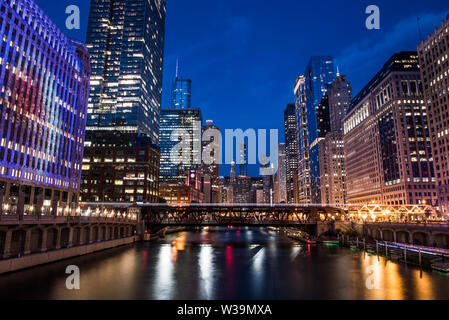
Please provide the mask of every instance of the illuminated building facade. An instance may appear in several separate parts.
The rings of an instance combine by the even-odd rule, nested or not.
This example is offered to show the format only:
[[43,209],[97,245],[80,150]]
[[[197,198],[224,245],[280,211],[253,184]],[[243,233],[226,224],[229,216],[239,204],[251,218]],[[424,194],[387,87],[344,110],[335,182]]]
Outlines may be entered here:
[[352,88],[345,75],[340,75],[338,72],[336,78],[330,87],[329,92],[329,102],[330,124],[330,130],[334,132],[338,131],[342,131],[343,118],[344,118],[348,110],[350,104],[352,100]]
[[423,94],[417,52],[400,52],[392,56],[387,62],[382,69],[353,100],[344,121],[344,137],[345,163],[347,178],[347,189],[348,203],[357,204],[369,204],[373,203],[388,205],[419,204],[437,205],[437,197],[432,153],[427,120],[427,113]]
[[191,109],[191,87],[192,83],[191,80],[176,76],[173,83],[172,94],[172,104],[171,109]]
[[319,162],[321,175],[320,179],[321,187],[321,203],[326,204],[346,204],[347,199],[346,194],[346,174],[344,156],[344,148],[343,135],[342,131],[332,131],[326,134],[325,139],[320,141],[319,146]]
[[424,41],[418,47],[418,51],[424,90],[425,102],[427,109],[432,151],[433,153],[439,196],[439,209],[447,215],[449,212],[449,115],[448,113],[449,95],[449,15],[448,14],[446,21],[443,21],[440,27]]
[[287,203],[287,196],[286,173],[286,143],[279,143],[278,150],[278,159],[277,161],[278,165],[278,169],[276,174],[275,183],[275,203]]
[[[161,184],[184,184],[187,177],[188,170],[195,170],[199,169],[201,161],[201,149],[202,143],[201,139],[202,125],[202,118],[201,109],[161,109],[161,130],[160,135],[161,157],[161,163],[160,180]],[[180,157],[173,161],[172,156],[172,150],[181,143],[180,142],[171,140],[172,134],[177,132],[181,133],[180,129],[185,133],[182,138],[189,150],[184,150]]]
[[86,45],[91,56],[92,77],[88,111],[88,117],[87,130],[114,130],[145,134],[150,137],[153,144],[159,145],[159,129],[162,83],[165,24],[166,0],[91,0]]
[[[202,190],[206,196],[206,203],[216,203],[220,197],[219,194],[220,190],[218,181],[220,174],[220,164],[215,162],[211,164],[207,164],[202,161],[200,168],[202,183]],[[207,154],[216,159],[220,157],[220,141],[214,141],[214,137],[209,138],[211,139],[206,139],[205,135],[209,136],[214,132],[218,133],[220,130],[216,125],[215,127],[212,120],[207,120],[206,125],[202,127],[203,137],[202,145],[203,149],[203,153]]]
[[333,58],[329,56],[312,56],[303,76],[297,79],[295,85],[295,97],[299,151],[299,201],[302,203],[318,203],[321,201],[320,186],[319,155],[318,150],[319,141],[324,139],[323,133],[319,130],[321,126],[317,112],[320,103],[324,94],[335,79],[334,66]]
[[77,207],[83,154],[83,147],[90,73],[89,58],[86,48],[82,44],[68,39],[32,0],[5,1],[1,0],[0,27],[2,40],[0,44],[0,134],[0,201],[2,213],[24,215],[38,214],[57,215],[74,213]]
[[159,161],[160,157],[156,146],[151,146],[151,139],[144,135],[136,135],[132,133],[126,133],[103,131],[99,132],[88,132],[86,138],[82,175],[81,198],[82,202],[134,202],[159,203]]
[[294,104],[288,104],[284,112],[285,145],[286,182],[287,198],[288,203],[297,203],[297,194],[296,190],[297,186],[295,183],[296,179],[295,178],[298,174],[298,154],[297,131],[297,126],[295,106]]
[[180,204],[201,203],[205,203],[205,194],[199,190],[191,186],[187,185],[160,185],[160,194],[161,198],[165,200],[169,204]]

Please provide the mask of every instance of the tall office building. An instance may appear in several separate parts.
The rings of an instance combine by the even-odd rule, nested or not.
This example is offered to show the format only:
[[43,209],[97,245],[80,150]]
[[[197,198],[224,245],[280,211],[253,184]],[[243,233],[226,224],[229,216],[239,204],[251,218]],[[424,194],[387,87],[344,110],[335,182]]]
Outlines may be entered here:
[[325,139],[319,142],[319,156],[321,192],[321,203],[326,204],[347,204],[346,189],[346,174],[344,156],[344,148],[343,135],[342,131],[332,131],[326,134]]
[[345,167],[346,166],[348,203],[375,203],[388,205],[421,204],[437,205],[436,187],[430,138],[427,121],[427,113],[423,94],[417,52],[401,52],[395,54],[389,59],[381,70],[353,100],[343,124],[344,132]]
[[177,74],[173,82],[172,93],[172,104],[171,108],[176,109],[187,109],[191,108],[191,80],[180,77],[179,78]]
[[240,153],[239,158],[240,156],[239,167],[239,175],[242,176],[248,176],[248,172],[247,155],[247,146],[245,142],[242,142],[240,146]]
[[[321,196],[321,203],[330,204],[345,204],[347,200],[346,193],[346,174],[344,156],[343,131],[342,133],[343,120],[346,114],[352,99],[352,89],[345,75],[341,75],[337,71],[337,77],[330,87],[329,91],[323,98],[318,110],[319,128],[319,136],[325,138],[319,141],[319,157]],[[327,109],[322,107],[327,105]],[[326,101],[327,95],[329,99]]]
[[[202,181],[202,190],[205,194],[206,198],[206,203],[214,203],[214,199],[219,199],[218,193],[220,192],[219,184],[220,168],[220,164],[216,162],[210,164],[206,164],[202,161],[200,168],[200,173]],[[203,152],[209,156],[215,158],[220,159],[220,141],[214,141],[212,137],[209,141],[202,141]],[[219,132],[220,130],[216,125],[215,127],[212,120],[207,120],[205,125],[202,129],[203,135],[210,130],[214,130],[215,132]]]
[[286,183],[287,179],[286,174],[286,143],[279,143],[278,152],[278,159],[277,161],[278,165],[278,169],[276,174],[275,185],[275,203],[288,203],[287,198],[287,187]]
[[[160,184],[185,184],[185,180],[187,179],[189,170],[199,170],[201,159],[201,149],[202,143],[201,139],[202,121],[201,109],[161,109],[161,124],[160,143],[161,157]],[[180,141],[172,141],[172,134],[179,132],[180,134],[182,129],[186,136],[179,137],[184,141],[183,145],[187,148],[174,159],[172,159],[174,149],[180,145]]]
[[323,133],[319,131],[320,125],[317,110],[324,94],[335,79],[333,58],[328,56],[316,56],[311,58],[303,76],[299,77],[296,81],[295,86],[295,102],[297,114],[297,120],[299,152],[299,192],[300,194],[299,201],[306,203],[317,203],[321,201],[320,188],[319,154],[318,147],[320,140],[324,139]]
[[113,130],[144,134],[149,137],[154,145],[159,145],[159,128],[162,85],[166,0],[91,0],[86,43],[91,57],[92,74],[90,95],[88,109],[87,130]]
[[334,132],[342,130],[342,126],[343,120],[347,112],[352,99],[352,88],[345,75],[340,75],[338,72],[336,78],[330,87],[329,94],[329,102],[330,124],[330,130]]
[[233,160],[231,164],[230,175],[230,184],[233,184],[235,182],[236,176],[236,170],[235,163]]
[[1,0],[0,23],[0,32],[2,40],[0,44],[0,134],[0,212],[4,214],[31,215],[62,215],[76,212],[80,183],[90,71],[89,58],[87,51],[83,44],[68,39],[32,0],[5,1]]
[[296,181],[297,181],[296,177],[298,174],[298,154],[297,131],[297,126],[295,106],[294,104],[288,104],[284,112],[285,145],[286,182],[287,198],[288,203],[297,203]]
[[439,196],[439,208],[444,214],[449,214],[449,118],[448,111],[449,89],[449,62],[448,58],[449,50],[449,14],[446,20],[442,22],[440,27],[424,41],[419,44],[418,51],[424,90],[425,102],[427,109],[427,116],[430,133],[432,153],[434,160]]

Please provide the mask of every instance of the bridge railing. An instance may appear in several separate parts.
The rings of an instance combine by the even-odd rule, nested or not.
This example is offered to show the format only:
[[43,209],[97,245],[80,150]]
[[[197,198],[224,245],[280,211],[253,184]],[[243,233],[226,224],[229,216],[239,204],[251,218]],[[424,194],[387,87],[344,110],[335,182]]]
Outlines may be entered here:
[[114,216],[89,215],[68,215],[62,216],[40,215],[25,215],[21,216],[16,214],[14,215],[0,215],[0,225],[30,224],[53,224],[76,223],[131,223],[133,224],[137,223],[137,217],[129,216],[118,215]]

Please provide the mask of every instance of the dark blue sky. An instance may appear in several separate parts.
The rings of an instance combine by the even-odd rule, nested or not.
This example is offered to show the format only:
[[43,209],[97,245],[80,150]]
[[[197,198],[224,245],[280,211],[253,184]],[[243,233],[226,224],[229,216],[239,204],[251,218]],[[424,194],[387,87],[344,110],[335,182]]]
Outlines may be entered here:
[[[404,50],[415,50],[419,39],[416,17],[420,17],[424,36],[432,31],[449,12],[449,4],[447,0],[408,1],[404,0],[378,0],[374,1],[334,0],[311,1],[295,0],[168,0],[167,9],[163,108],[169,106],[170,90],[175,71],[176,58],[180,60],[180,75],[192,79],[192,106],[201,108],[204,119],[211,119],[223,129],[249,128],[264,129],[278,128],[283,141],[283,111],[287,103],[293,102],[293,87],[295,78],[303,72],[311,55],[333,55],[342,73],[346,74],[356,94],[366,84],[394,52]],[[68,36],[84,40],[86,31],[89,5],[89,0],[35,0]],[[81,31],[70,31],[65,28],[65,7],[72,4],[80,5],[81,13]],[[381,15],[381,30],[367,30],[365,26],[365,8],[372,4],[379,6]],[[254,167],[249,173],[257,174]]]

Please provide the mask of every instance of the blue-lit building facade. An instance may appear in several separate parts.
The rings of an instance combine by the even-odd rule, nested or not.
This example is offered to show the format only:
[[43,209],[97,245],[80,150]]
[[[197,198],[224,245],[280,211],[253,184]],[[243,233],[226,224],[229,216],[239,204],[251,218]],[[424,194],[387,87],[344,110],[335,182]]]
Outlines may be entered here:
[[88,119],[87,130],[95,131],[102,130],[113,130],[143,134],[151,138],[153,144],[159,145],[159,129],[162,86],[166,4],[166,0],[91,0],[86,43],[91,57],[92,74],[90,95],[88,109]]
[[2,214],[32,215],[37,214],[62,215],[76,212],[80,185],[90,72],[89,57],[87,50],[82,44],[68,39],[32,0],[16,0],[12,1],[0,0],[0,19],[0,89],[0,201]]
[[191,109],[191,87],[192,83],[191,80],[176,76],[173,82],[172,95],[172,104],[171,108],[176,109]]
[[303,75],[296,80],[295,87],[295,101],[297,117],[297,129],[299,149],[298,189],[299,195],[298,200],[302,203],[318,203],[321,201],[320,188],[320,178],[319,161],[318,144],[324,137],[319,129],[319,115],[317,111],[324,93],[328,90],[335,78],[334,65],[333,58],[329,56],[315,56],[311,58]]

